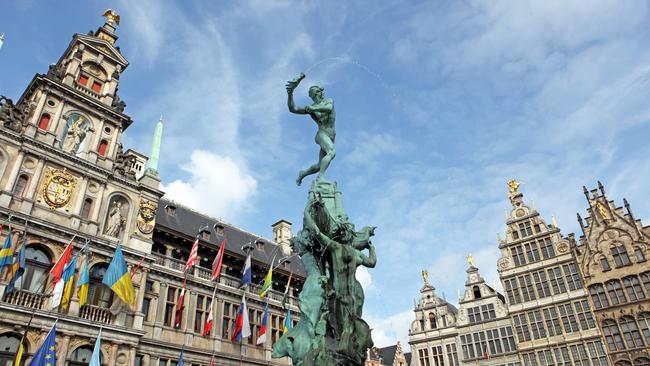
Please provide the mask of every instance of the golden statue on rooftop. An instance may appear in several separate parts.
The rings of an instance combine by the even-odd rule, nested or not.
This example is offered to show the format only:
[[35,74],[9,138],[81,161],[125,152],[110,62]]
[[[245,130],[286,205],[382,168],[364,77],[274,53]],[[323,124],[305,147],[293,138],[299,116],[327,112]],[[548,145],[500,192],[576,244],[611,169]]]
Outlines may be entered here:
[[467,256],[467,261],[469,265],[473,267],[474,265],[473,257],[471,253]]
[[427,286],[429,285],[429,272],[425,269],[423,270],[422,271],[422,276],[424,281],[424,285]]
[[111,9],[107,9],[102,16],[106,17],[107,19],[106,23],[113,25],[118,25],[119,27],[120,19],[120,15],[115,11]]
[[519,187],[522,183],[522,182],[513,179],[507,182],[507,183],[509,191],[509,194],[512,195],[516,194]]

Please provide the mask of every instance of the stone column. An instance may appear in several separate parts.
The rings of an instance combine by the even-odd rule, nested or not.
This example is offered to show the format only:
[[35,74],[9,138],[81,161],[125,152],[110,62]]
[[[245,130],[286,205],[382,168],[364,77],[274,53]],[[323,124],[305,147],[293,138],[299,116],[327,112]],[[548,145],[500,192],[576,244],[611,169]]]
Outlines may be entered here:
[[168,284],[160,282],[160,285],[158,301],[155,317],[153,336],[158,339],[162,334],[162,327],[164,323],[164,315],[165,305],[168,289]]
[[45,161],[43,159],[39,159],[36,167],[33,172],[32,178],[27,189],[27,194],[26,198],[27,198],[33,201],[37,198],[38,184],[41,175],[44,168]]
[[[99,217],[101,206],[103,206],[104,197],[105,185],[100,183],[99,185],[99,189],[97,193],[95,202],[91,215],[90,220],[93,221],[100,222]],[[106,202],[106,207],[108,204],[108,202]]]
[[118,344],[114,343],[111,346],[109,355],[109,359],[108,366],[115,366],[116,362],[118,348]]
[[169,268],[171,266],[171,262],[173,247],[170,245],[165,244],[166,251],[165,254],[164,266]]
[[149,354],[144,354],[142,360],[142,366],[150,366],[151,360],[151,358]]
[[17,179],[18,175],[19,172],[23,162],[24,156],[24,151],[20,151],[18,155],[14,161],[14,165],[11,168],[10,174],[6,184],[4,190],[7,191],[11,192]]
[[68,357],[68,351],[70,340],[70,336],[68,335],[64,335],[63,340],[60,345],[58,350],[59,352],[57,355],[57,365],[62,366],[66,364],[66,361]]
[[131,346],[129,350],[129,362],[126,364],[130,365],[134,365],[135,364],[135,360],[136,352],[135,346]]
[[145,287],[147,276],[149,270],[141,267],[140,272],[140,277],[139,288],[136,300],[136,308],[133,327],[136,329],[141,330],[143,327],[144,313],[142,312],[142,308],[144,297],[145,291]]
[[[39,122],[40,117],[43,113],[43,108],[46,100],[47,94],[47,92],[43,91],[40,96],[36,107],[33,113],[33,115],[29,123],[33,125],[37,123],[38,120]],[[51,120],[50,123],[52,122]]]
[[65,104],[64,100],[60,100],[57,108],[53,117],[52,118],[48,127],[48,132],[53,134],[54,138],[52,144],[56,147],[61,140],[61,136],[57,136],[57,130],[61,120],[63,111]]

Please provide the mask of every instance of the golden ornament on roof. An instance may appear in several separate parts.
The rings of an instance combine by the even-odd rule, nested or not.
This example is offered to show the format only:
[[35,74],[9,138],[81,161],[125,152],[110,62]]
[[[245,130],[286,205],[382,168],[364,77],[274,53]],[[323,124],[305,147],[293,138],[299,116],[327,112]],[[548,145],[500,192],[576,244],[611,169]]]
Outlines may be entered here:
[[120,16],[118,13],[111,9],[107,9],[102,16],[106,17],[107,19],[106,23],[113,25],[119,25],[120,21]]
[[508,185],[509,193],[512,195],[516,193],[518,189],[521,184],[522,183],[514,179],[510,180],[507,184]]
[[429,284],[429,272],[426,270],[422,270],[422,275],[424,282],[425,286]]

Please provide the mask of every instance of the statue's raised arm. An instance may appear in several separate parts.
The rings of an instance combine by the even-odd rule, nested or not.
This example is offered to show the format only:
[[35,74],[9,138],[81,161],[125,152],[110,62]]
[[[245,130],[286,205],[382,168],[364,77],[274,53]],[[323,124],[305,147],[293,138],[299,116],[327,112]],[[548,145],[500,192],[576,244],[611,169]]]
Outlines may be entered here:
[[310,116],[318,126],[318,131],[315,138],[316,143],[320,146],[319,158],[318,163],[312,165],[306,169],[300,171],[296,181],[297,185],[301,185],[303,179],[307,176],[318,173],[318,179],[324,178],[325,172],[336,155],[334,144],[335,138],[335,120],[336,116],[333,99],[324,99],[323,93],[324,88],[315,84],[309,88],[309,95],[313,102],[312,104],[304,107],[296,107],[293,96],[293,92],[305,77],[304,73],[300,73],[292,80],[286,83],[286,88],[288,95],[288,108],[290,112],[297,114],[309,114]]

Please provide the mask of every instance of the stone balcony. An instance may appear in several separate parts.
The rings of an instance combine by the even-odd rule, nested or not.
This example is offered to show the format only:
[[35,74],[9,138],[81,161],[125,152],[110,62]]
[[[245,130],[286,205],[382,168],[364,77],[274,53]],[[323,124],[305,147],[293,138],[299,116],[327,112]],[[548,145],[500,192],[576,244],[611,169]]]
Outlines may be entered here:
[[43,309],[45,303],[47,299],[46,295],[25,290],[16,289],[9,294],[6,294],[3,298],[3,302],[10,304],[39,310]]

